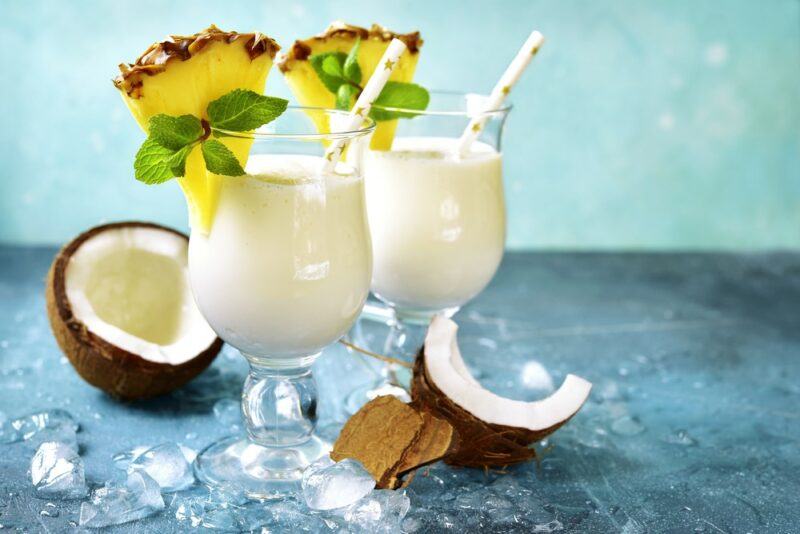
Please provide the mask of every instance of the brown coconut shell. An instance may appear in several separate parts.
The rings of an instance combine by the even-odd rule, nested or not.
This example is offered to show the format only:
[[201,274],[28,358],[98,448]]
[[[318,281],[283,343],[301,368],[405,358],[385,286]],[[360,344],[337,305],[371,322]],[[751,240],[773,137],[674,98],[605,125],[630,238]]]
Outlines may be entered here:
[[445,463],[456,466],[489,468],[494,467],[503,467],[528,461],[537,457],[536,450],[530,445],[547,437],[570,419],[566,419],[546,429],[535,431],[523,428],[492,424],[479,419],[455,403],[438,389],[427,373],[424,361],[424,349],[421,349],[415,361],[411,386],[412,405],[423,411],[429,411],[435,416],[446,420],[453,426],[459,438],[459,442],[444,458]]
[[172,233],[189,241],[186,235],[173,229],[151,223],[130,221],[108,224],[95,227],[81,234],[63,247],[55,257],[48,274],[46,284],[46,304],[48,317],[55,339],[80,376],[89,383],[116,398],[127,400],[143,399],[162,395],[181,387],[208,367],[220,351],[223,341],[218,337],[203,351],[195,357],[179,365],[173,365],[151,362],[135,354],[115,346],[92,332],[84,324],[74,317],[71,306],[66,294],[65,275],[68,264],[72,256],[84,242],[104,231],[125,227],[139,227],[156,229]]
[[457,440],[453,427],[447,421],[435,417],[429,412],[422,412],[392,396],[379,396],[366,404],[346,422],[330,453],[331,459],[338,462],[346,458],[356,458],[374,478],[378,489],[395,489],[408,485],[417,469],[442,459]]

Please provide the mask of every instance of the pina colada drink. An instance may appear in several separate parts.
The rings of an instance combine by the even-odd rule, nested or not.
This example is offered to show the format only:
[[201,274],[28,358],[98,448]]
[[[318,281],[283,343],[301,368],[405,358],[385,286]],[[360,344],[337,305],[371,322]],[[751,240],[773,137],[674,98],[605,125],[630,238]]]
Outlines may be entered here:
[[359,175],[320,175],[323,158],[303,155],[252,155],[247,162],[245,176],[224,178],[213,226],[209,234],[193,233],[189,253],[191,281],[200,310],[221,337],[244,353],[256,356],[267,355],[272,359],[299,357],[315,354],[344,334],[360,312],[370,284],[371,261],[369,236],[364,211],[363,181]]
[[372,291],[399,310],[424,313],[459,307],[483,290],[495,273],[503,255],[505,236],[505,213],[500,153],[487,144],[475,142],[467,156],[459,158],[455,150],[457,139],[435,137],[401,137],[394,140],[391,151],[369,151],[364,162],[368,214],[372,239],[374,260]]
[[[147,137],[137,152],[133,167],[137,180],[155,185],[177,179],[190,207],[189,275],[193,297],[212,330],[244,355],[250,368],[242,393],[243,432],[218,440],[199,453],[194,464],[194,474],[207,486],[234,488],[258,500],[296,494],[305,468],[328,451],[330,446],[313,434],[317,418],[317,390],[311,367],[321,350],[341,337],[355,322],[369,291],[372,261],[360,161],[337,164],[323,157],[331,143],[351,144],[372,134],[376,126],[370,118],[337,130],[349,114],[338,110],[289,106],[286,100],[263,94],[267,76],[279,45],[262,33],[225,32],[213,26],[194,35],[173,35],[148,47],[135,62],[122,64],[115,85]],[[350,60],[348,73],[371,72]],[[198,365],[206,365],[213,353],[204,351]],[[368,48],[380,57],[377,42]]]

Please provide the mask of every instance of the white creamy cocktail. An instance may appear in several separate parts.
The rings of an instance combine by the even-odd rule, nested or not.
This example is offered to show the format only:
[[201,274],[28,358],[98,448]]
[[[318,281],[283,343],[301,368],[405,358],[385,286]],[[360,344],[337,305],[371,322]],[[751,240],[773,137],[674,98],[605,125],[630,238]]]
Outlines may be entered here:
[[505,236],[505,212],[502,177],[501,155],[487,143],[475,143],[469,154],[461,158],[454,153],[457,139],[439,137],[397,137],[390,151],[369,151],[364,162],[369,220],[373,243],[374,263],[372,290],[380,298],[401,311],[428,314],[459,307],[483,290],[495,273],[503,255]]
[[[389,150],[369,150],[364,154],[363,168],[374,259],[371,291],[391,307],[400,326],[404,323],[428,324],[434,314],[451,315],[485,288],[496,272],[504,252],[506,220],[502,173],[501,137],[504,123],[510,108],[487,109],[485,95],[433,92],[427,110],[419,111],[375,107],[399,116],[396,133]],[[482,122],[479,137],[463,152],[459,150],[459,139],[468,123],[478,117]],[[416,340],[406,333],[402,337],[408,345],[408,356],[416,352]]]
[[359,314],[369,288],[371,260],[369,237],[364,217],[363,179],[357,174],[320,175],[323,158],[309,155],[264,155],[251,155],[242,177],[228,177],[223,181],[213,227],[209,235],[192,235],[189,252],[191,280],[200,310],[222,338],[246,354],[278,360],[315,354],[344,334]]
[[[371,291],[392,310],[388,320],[391,330],[382,346],[375,346],[375,350],[409,359],[414,358],[422,343],[427,325],[435,314],[453,315],[488,285],[499,267],[504,252],[506,219],[503,186],[501,140],[504,123],[510,108],[486,109],[487,96],[473,94],[432,92],[428,107],[424,111],[374,106],[398,117],[396,133],[389,150],[370,150],[363,155],[363,169],[374,261]],[[347,411],[354,412],[369,399],[382,394],[405,395],[402,390],[392,385],[399,377],[388,380],[390,369],[384,365],[381,380],[353,391],[346,400]],[[459,138],[469,123],[476,118],[483,120],[479,135],[463,155],[458,149]],[[350,335],[357,343],[366,344],[357,327]],[[379,309],[370,305],[365,316]],[[374,317],[387,320],[383,313]]]
[[375,128],[371,120],[363,128],[318,134],[315,124],[341,122],[344,112],[311,108],[291,108],[266,128],[253,134],[215,132],[235,153],[247,155],[244,175],[221,177],[212,225],[208,231],[193,228],[189,248],[190,281],[197,305],[216,334],[243,354],[251,366],[241,398],[247,436],[235,435],[214,443],[198,455],[194,469],[203,482],[212,486],[233,486],[256,498],[269,498],[294,492],[304,469],[330,448],[314,435],[317,415],[317,391],[310,367],[323,348],[339,339],[354,323],[369,292],[372,258],[364,195],[364,182],[356,161],[325,167],[324,148],[337,141],[347,141],[355,148]]

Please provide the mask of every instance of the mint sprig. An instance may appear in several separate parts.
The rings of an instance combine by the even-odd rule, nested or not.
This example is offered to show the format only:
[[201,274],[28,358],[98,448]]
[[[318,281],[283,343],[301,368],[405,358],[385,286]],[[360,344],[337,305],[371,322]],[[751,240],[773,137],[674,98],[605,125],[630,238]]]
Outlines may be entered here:
[[343,77],[329,73],[330,67],[326,70],[324,66],[326,60],[332,58],[338,64],[343,65],[347,55],[340,52],[325,52],[327,53],[316,54],[308,57],[312,67],[321,81],[329,91],[335,94],[340,85],[347,82]]
[[348,54],[343,65],[343,70],[344,76],[355,84],[360,84],[362,80],[362,73],[357,60],[361,42],[360,38],[359,38]]
[[209,140],[201,144],[201,150],[208,170],[216,174],[232,176],[239,176],[244,174],[244,171],[234,154],[222,143],[216,140]]
[[162,183],[172,179],[175,175],[172,170],[171,158],[175,155],[175,151],[159,144],[153,138],[149,138],[144,141],[137,153],[134,164],[135,173],[136,179],[149,185]]
[[376,121],[385,121],[400,118],[413,118],[418,114],[408,111],[398,111],[384,108],[397,108],[405,110],[426,110],[430,97],[428,91],[418,84],[388,81],[379,95],[374,102],[369,115]]
[[181,148],[171,156],[168,163],[174,177],[181,177],[185,175],[185,167],[188,156],[194,146],[193,144],[187,144]]
[[236,89],[210,103],[207,108],[207,112],[211,126],[219,129],[240,132],[253,130],[276,119],[286,110],[288,101],[283,99],[261,95],[251,91],[240,89]]
[[231,150],[220,141],[209,138],[213,129],[225,130],[235,132],[245,132],[253,130],[272,121],[285,111],[288,101],[280,98],[265,96],[249,90],[236,89],[209,103],[207,109],[208,121],[191,115],[171,116],[162,113],[151,117],[148,124],[149,135],[136,154],[134,165],[136,179],[147,184],[159,184],[185,175],[186,162],[193,149],[199,145],[208,171],[217,174],[231,176],[244,175],[244,169]]
[[[309,61],[313,69],[324,86],[336,96],[336,109],[349,111],[363,90],[361,83],[363,75],[357,60],[361,42],[359,38],[347,55],[342,52],[327,52],[311,55]],[[418,114],[412,111],[421,111],[427,108],[429,101],[429,92],[419,84],[391,81],[386,85],[374,103],[369,116],[376,121],[386,121],[401,118],[412,118]],[[378,108],[397,108],[410,111],[397,111]]]
[[178,150],[202,136],[203,132],[203,127],[200,119],[191,115],[184,115],[176,117],[160,114],[152,117],[149,122],[149,137],[162,146],[174,150]]
[[343,110],[350,110],[354,104],[355,100],[360,93],[359,88],[347,84],[343,84],[338,88],[336,95],[336,108]]

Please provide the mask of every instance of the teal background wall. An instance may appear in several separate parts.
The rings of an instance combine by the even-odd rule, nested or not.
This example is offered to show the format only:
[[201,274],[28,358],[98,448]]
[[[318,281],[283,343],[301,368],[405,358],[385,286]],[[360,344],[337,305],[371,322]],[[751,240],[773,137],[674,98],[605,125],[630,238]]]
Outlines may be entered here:
[[[295,38],[317,33],[335,18],[365,25],[376,20],[399,31],[421,29],[425,42],[416,80],[431,88],[488,91],[530,30],[538,27],[549,40],[513,94],[515,105],[505,139],[505,172],[509,213],[509,246],[513,248],[597,248],[698,249],[800,248],[800,4],[797,0],[543,1],[308,1],[304,2],[187,0],[85,1],[1,0],[0,5],[0,45],[3,59],[0,103],[0,243],[60,243],[100,221],[137,218],[186,228],[186,209],[176,184],[148,188],[132,179],[132,161],[142,135],[110,82],[120,62],[130,62],[150,43],[169,33],[192,33],[213,22],[225,29],[261,30],[288,47]],[[268,81],[268,93],[289,96],[277,68]]]

